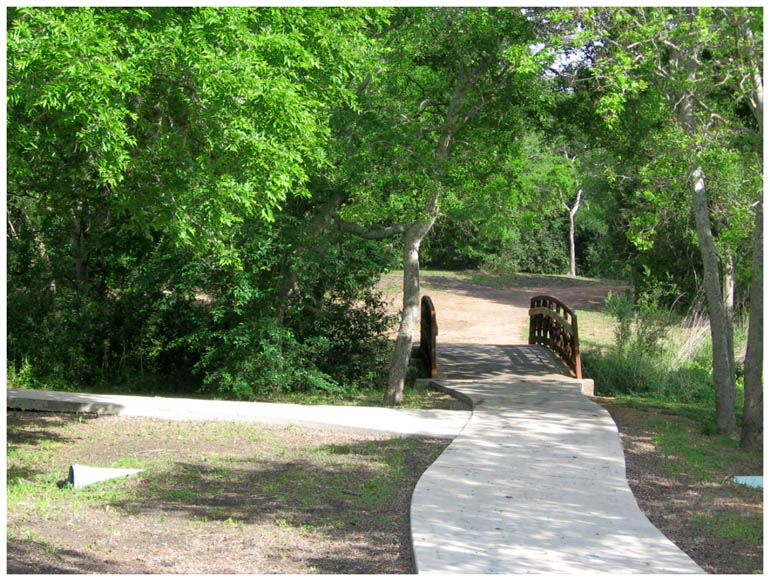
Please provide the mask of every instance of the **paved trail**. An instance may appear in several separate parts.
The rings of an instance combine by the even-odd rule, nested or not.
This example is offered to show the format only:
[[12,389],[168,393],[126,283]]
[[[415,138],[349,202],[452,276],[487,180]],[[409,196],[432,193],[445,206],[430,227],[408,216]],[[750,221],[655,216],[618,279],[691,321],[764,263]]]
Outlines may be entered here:
[[499,290],[440,276],[423,277],[437,312],[439,331],[439,384],[473,402],[473,414],[463,430],[418,482],[412,498],[411,521],[414,559],[419,573],[578,574],[589,572],[618,574],[703,573],[700,567],[653,526],[639,508],[626,480],[624,454],[614,422],[604,409],[580,393],[582,385],[568,374],[565,366],[543,347],[524,345],[530,297],[548,293],[575,308],[600,305],[608,292],[622,287],[588,286]]

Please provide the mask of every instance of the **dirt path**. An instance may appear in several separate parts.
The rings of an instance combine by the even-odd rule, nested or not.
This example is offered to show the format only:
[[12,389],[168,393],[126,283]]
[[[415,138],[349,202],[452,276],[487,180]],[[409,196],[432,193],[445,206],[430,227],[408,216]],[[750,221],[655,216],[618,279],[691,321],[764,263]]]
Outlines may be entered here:
[[[529,304],[532,297],[541,294],[553,296],[573,308],[599,309],[609,291],[620,292],[626,286],[601,284],[578,279],[572,285],[568,279],[551,277],[529,277],[528,281],[534,284],[513,289],[504,289],[474,282],[448,274],[436,274],[429,272],[420,277],[423,293],[430,296],[436,309],[439,329],[439,342],[446,344],[517,344],[526,343]],[[397,313],[401,306],[402,294],[392,290],[397,287],[398,273],[391,273],[388,280],[386,296],[391,314]]]

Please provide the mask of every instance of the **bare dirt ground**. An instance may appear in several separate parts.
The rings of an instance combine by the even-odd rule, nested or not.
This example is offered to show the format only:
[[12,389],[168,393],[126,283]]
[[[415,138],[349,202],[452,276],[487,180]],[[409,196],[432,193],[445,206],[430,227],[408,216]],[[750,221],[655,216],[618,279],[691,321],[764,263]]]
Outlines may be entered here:
[[[554,296],[572,308],[596,310],[602,307],[604,299],[610,291],[618,292],[628,287],[621,284],[600,284],[585,279],[528,275],[519,275],[515,277],[495,277],[490,275],[476,282],[468,279],[472,273],[460,273],[461,277],[454,273],[435,273],[430,271],[421,277],[422,293],[430,295],[438,315],[439,341],[444,344],[512,344],[526,342],[526,331],[531,297],[541,294]],[[380,284],[387,300],[390,312],[396,314],[401,307],[400,273],[390,273]],[[517,288],[505,288],[511,283],[517,284]]]
[[[333,574],[414,573],[408,518],[412,491],[419,477],[447,446],[448,440],[383,438],[330,431],[225,422],[198,422],[107,416],[8,411],[8,459],[7,572],[35,574],[231,574],[310,573]],[[70,463],[91,466],[143,467],[147,472],[76,490],[63,486]]]

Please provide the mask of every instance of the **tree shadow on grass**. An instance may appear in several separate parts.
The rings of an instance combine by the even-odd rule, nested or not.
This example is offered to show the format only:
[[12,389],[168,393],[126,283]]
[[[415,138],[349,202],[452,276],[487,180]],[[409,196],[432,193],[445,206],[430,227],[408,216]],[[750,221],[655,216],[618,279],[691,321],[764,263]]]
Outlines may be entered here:
[[[22,446],[35,445],[43,441],[70,442],[71,439],[55,431],[58,428],[74,423],[78,416],[74,414],[64,414],[49,412],[9,411],[7,415],[7,442],[9,449],[14,449]],[[80,416],[86,422],[86,416]]]
[[[12,411],[7,412],[7,454],[10,459],[15,452],[25,449],[31,449],[44,443],[51,442],[66,444],[74,442],[74,439],[61,433],[60,428],[78,422],[86,422],[96,418],[94,414],[73,414],[46,412]],[[9,463],[6,476],[8,485],[13,485],[22,480],[32,480],[36,475],[44,473],[46,470],[36,469],[28,465]]]
[[[47,543],[33,540],[9,539],[7,543],[7,574],[103,574],[116,573],[116,563],[90,557],[83,552],[71,550],[56,548]],[[147,573],[150,571],[130,571],[136,573]]]
[[[334,542],[350,543],[355,546],[355,554],[313,553],[306,562],[322,573],[347,573],[412,572],[411,545],[408,532],[408,517],[411,492],[423,471],[440,453],[447,441],[414,442],[396,438],[341,445],[320,446],[307,457],[286,459],[243,456],[219,459],[214,466],[205,461],[176,462],[167,470],[144,475],[129,498],[110,504],[134,516],[174,515],[200,523],[221,522],[263,526],[278,526],[301,535],[308,532]],[[401,556],[401,565],[392,563],[394,551]]]

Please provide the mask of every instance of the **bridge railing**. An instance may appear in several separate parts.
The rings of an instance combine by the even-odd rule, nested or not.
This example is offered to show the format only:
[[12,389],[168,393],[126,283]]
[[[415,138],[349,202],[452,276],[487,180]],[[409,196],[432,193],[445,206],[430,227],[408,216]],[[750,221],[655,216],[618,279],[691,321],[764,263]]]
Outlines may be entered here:
[[435,308],[429,296],[423,296],[421,302],[420,341],[420,351],[427,364],[431,378],[438,377],[436,339],[438,332]]
[[579,347],[578,322],[576,313],[569,307],[554,297],[543,295],[532,297],[529,313],[530,319],[529,344],[539,344],[547,347],[561,357],[578,379],[582,379],[582,367]]

